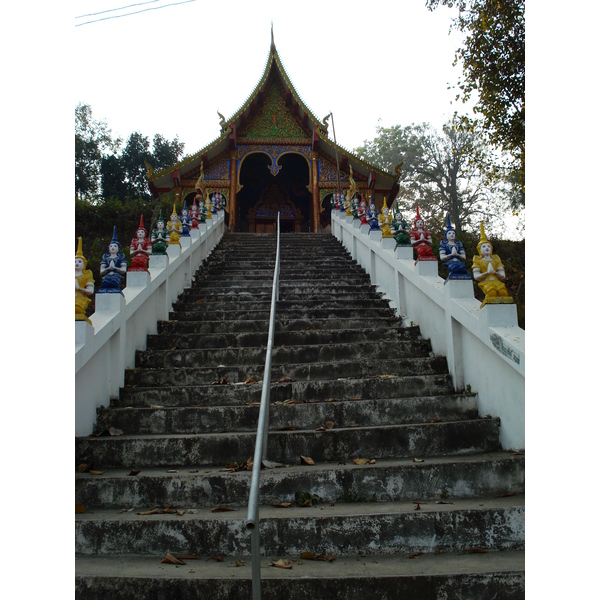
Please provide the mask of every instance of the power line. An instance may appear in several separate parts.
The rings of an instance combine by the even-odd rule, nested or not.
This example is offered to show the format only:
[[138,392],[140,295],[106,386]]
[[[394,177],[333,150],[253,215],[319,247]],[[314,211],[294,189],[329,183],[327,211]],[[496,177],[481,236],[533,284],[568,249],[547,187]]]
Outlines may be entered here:
[[158,7],[148,8],[142,10],[124,14],[105,17],[98,19],[81,23],[75,25],[75,27],[83,26],[84,25],[102,21],[127,16],[129,16],[152,10],[156,10],[167,7],[187,3],[193,2],[196,0],[185,0],[180,2],[176,2],[164,5]]
[[125,6],[118,8],[113,9],[109,9],[104,11],[77,16],[75,17],[76,19],[86,17],[94,16],[105,13],[109,12],[113,12],[126,9],[132,7],[152,3],[158,2],[160,0],[149,0],[149,1]]

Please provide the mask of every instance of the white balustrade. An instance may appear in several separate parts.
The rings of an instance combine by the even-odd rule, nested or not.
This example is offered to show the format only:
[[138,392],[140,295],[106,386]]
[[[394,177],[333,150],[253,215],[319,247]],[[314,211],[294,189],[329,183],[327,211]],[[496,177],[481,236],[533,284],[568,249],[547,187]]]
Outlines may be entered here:
[[332,209],[332,233],[343,245],[370,276],[372,283],[381,290],[399,315],[406,323],[418,325],[423,336],[431,341],[433,353],[447,357],[448,367],[456,390],[462,392],[465,388],[477,393],[480,416],[490,415],[501,419],[500,440],[503,448],[521,450],[525,445],[525,331],[517,326],[516,304],[489,304],[480,308],[481,302],[474,297],[473,282],[466,280],[450,280],[445,284],[443,279],[437,275],[437,261],[414,261],[412,248],[398,248],[381,238],[381,232],[368,233],[368,227],[362,226],[358,228],[344,215]]
[[[198,230],[191,230],[191,238],[181,238],[181,247],[169,246],[167,256],[150,256],[148,272],[128,272],[123,294],[95,294],[95,312],[89,317],[91,325],[84,321],[75,321],[75,368],[76,436],[91,435],[96,419],[96,409],[102,405],[109,406],[111,398],[117,398],[124,381],[125,369],[135,366],[135,351],[145,349],[147,335],[157,333],[157,321],[167,320],[174,301],[184,289],[191,287],[193,276],[221,239],[224,232],[224,211],[219,211],[218,218],[214,217]],[[96,281],[96,288],[100,287],[100,281]]]

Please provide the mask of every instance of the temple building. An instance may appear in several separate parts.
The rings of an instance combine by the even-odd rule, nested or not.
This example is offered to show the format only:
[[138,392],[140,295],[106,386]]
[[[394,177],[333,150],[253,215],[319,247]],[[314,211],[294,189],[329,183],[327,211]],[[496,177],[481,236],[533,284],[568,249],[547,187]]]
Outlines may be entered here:
[[266,233],[274,231],[277,213],[280,212],[281,231],[310,232],[321,231],[330,225],[331,199],[339,187],[344,194],[353,189],[369,203],[370,196],[379,208],[386,196],[388,207],[398,192],[397,177],[365,162],[334,142],[328,115],[321,121],[307,108],[294,88],[284,68],[275,46],[272,33],[269,56],[262,77],[246,101],[228,121],[221,114],[221,133],[219,137],[195,154],[160,172],[147,171],[150,188],[155,198],[166,192],[172,192],[179,207],[185,200],[189,209],[196,197],[198,180],[202,178],[205,195],[211,196],[219,192],[226,199],[225,212],[226,223],[231,231]]

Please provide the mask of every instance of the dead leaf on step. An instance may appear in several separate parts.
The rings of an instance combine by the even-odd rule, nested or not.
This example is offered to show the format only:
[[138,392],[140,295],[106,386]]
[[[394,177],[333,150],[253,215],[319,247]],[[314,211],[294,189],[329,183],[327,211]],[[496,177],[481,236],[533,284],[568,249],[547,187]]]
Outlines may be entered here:
[[326,431],[326,429],[324,427],[320,426],[316,428],[315,431]]
[[90,464],[82,463],[77,467],[77,471],[81,473],[89,470],[91,466]]
[[300,460],[301,458],[301,463],[308,465],[314,465],[315,463],[313,459],[309,457],[300,455]]
[[219,506],[214,508],[213,509],[212,507],[211,512],[215,513],[216,512],[227,512],[236,510],[232,508],[227,506]]
[[421,552],[415,552],[414,553],[407,555],[406,556],[405,554],[406,558],[415,559],[420,557],[423,553]]
[[398,375],[391,375],[385,374],[383,375],[379,375],[379,378],[386,379],[393,379],[398,378]]
[[499,498],[507,497],[515,496],[516,492],[507,492],[509,493],[504,493],[500,494]]
[[369,463],[370,461],[370,459],[366,458],[356,458],[352,460],[353,463],[357,465],[364,465]]
[[292,424],[288,424],[290,425],[283,426],[275,429],[275,431],[297,430],[296,429],[296,427]]
[[305,331],[310,331],[314,330],[314,328],[310,326],[306,326],[308,327],[305,327]]
[[417,510],[421,510],[420,504],[418,503],[416,503],[414,507],[415,512]]
[[374,465],[372,464],[376,464],[376,460],[374,459],[373,459],[369,461],[369,464]]
[[292,382],[293,380],[288,377],[283,377],[277,382],[281,383]]
[[349,399],[349,400],[354,401],[358,401],[362,400],[362,397],[352,397],[350,398]]
[[81,504],[75,503],[75,514],[79,514],[86,513],[87,511],[85,507]]
[[334,555],[329,552],[327,552],[327,559],[329,562],[333,562],[335,559]]
[[444,551],[440,549],[436,550],[432,553],[438,555],[443,553]]
[[250,377],[251,378],[248,378],[243,382],[247,384],[252,383],[256,383],[255,379]]
[[333,429],[334,425],[334,422],[332,421],[326,421],[325,426],[326,424],[327,429]]
[[185,565],[185,563],[167,552],[161,561],[161,563],[166,563],[178,565]]
[[305,560],[309,560],[322,561],[326,560],[324,556],[322,555],[315,556],[312,552],[305,551],[301,553],[301,558]]
[[287,569],[293,569],[292,565],[293,561],[289,560],[280,559],[278,561],[270,563],[270,566]]
[[340,399],[332,397],[330,398],[325,400],[325,402],[339,402],[340,400]]
[[261,403],[259,402],[246,402],[245,404],[248,406],[260,406]]
[[109,429],[109,435],[114,436],[119,436],[123,435],[123,431],[122,430],[117,428],[112,427],[110,428]]
[[211,560],[217,562],[224,562],[225,557],[223,556],[219,557],[210,557],[206,560],[208,561]]
[[103,473],[102,471],[94,470],[89,470],[89,472],[90,474],[95,476],[102,475]]
[[285,405],[296,404],[302,404],[302,401],[295,399],[291,398],[293,399],[288,399],[283,401],[284,406]]
[[292,503],[290,502],[285,502],[283,503],[276,503],[272,504],[273,507],[282,508],[288,508],[292,506]]
[[420,459],[415,457],[413,457],[412,461],[415,463],[420,463],[424,462],[424,459]]
[[433,423],[437,423],[441,422],[441,419],[432,419],[428,421],[428,423],[433,424]]
[[355,423],[352,423],[347,425],[348,428],[354,428],[359,427],[359,424]]
[[204,299],[199,299],[195,301],[197,302],[195,303],[201,304],[199,303],[204,303]]
[[200,556],[191,554],[182,554],[176,557],[180,560],[200,560],[201,558]]
[[176,513],[180,516],[183,516],[185,514],[185,510],[176,509]]
[[155,409],[162,409],[165,407],[161,405],[150,405],[150,407],[148,408]]
[[156,508],[149,511],[144,511],[136,513],[139,515],[152,515],[161,513],[161,510],[157,508]]
[[224,468],[219,471],[223,472],[232,472],[240,470],[240,467],[237,462],[234,461],[234,462],[230,464]]
[[473,548],[466,550],[465,554],[481,553],[485,553],[489,552],[485,549],[478,547],[474,548]]
[[173,351],[177,349],[177,346],[173,346],[171,349],[171,351]]
[[235,566],[238,567],[245,566],[245,561],[243,560],[237,560]]

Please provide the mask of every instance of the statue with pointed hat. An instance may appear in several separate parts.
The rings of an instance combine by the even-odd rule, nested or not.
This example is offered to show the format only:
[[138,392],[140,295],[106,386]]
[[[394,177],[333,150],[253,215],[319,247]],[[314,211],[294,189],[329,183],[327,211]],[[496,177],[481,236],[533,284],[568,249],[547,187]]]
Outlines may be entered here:
[[370,201],[369,206],[366,212],[366,217],[370,227],[369,232],[374,231],[379,231],[379,225],[378,218],[379,212],[376,207],[374,201],[372,197],[370,197]]
[[367,225],[368,223],[366,215],[367,209],[367,205],[364,196],[361,195],[359,205],[358,204],[357,214],[362,226],[363,224]]
[[468,272],[466,265],[466,253],[462,242],[456,239],[456,232],[451,224],[449,212],[446,216],[446,227],[444,231],[444,240],[440,241],[439,256],[447,270],[449,274],[446,280],[453,279],[471,279],[471,275]]
[[197,191],[196,198],[199,202],[199,211],[203,218],[199,219],[201,223],[208,219],[212,219],[212,208],[210,202],[209,194],[204,179],[203,163],[201,161],[200,165],[201,169],[199,177],[195,185],[196,193]]
[[382,209],[381,213],[378,218],[379,226],[382,232],[382,238],[393,238],[391,227],[392,217],[387,206],[386,196],[385,198],[384,196]]
[[140,218],[140,223],[136,232],[136,236],[131,240],[130,249],[131,264],[130,271],[147,271],[148,267],[149,257],[152,253],[152,245],[150,240],[147,236],[147,232],[143,224],[143,213]]
[[113,232],[113,237],[108,246],[108,252],[103,255],[100,265],[100,274],[102,281],[98,294],[107,293],[121,293],[121,285],[124,279],[127,269],[127,261],[124,253],[121,252],[121,246],[117,239],[117,229],[114,225]]
[[484,293],[485,298],[480,307],[482,307],[487,304],[508,304],[513,303],[512,297],[508,296],[508,292],[505,285],[502,280],[506,278],[504,267],[499,256],[493,253],[493,247],[487,238],[484,231],[483,222],[480,222],[480,239],[477,248],[479,254],[473,257],[473,276]]
[[190,209],[189,215],[192,223],[191,228],[194,229],[198,229],[199,222],[204,222],[204,219],[200,211],[197,203],[197,199],[201,199],[200,195],[196,194],[194,198],[193,203]]
[[415,219],[413,223],[413,227],[410,232],[410,241],[413,248],[417,254],[417,261],[428,260],[437,260],[431,247],[432,245],[432,240],[431,235],[419,213],[418,205],[416,208],[417,212]]
[[173,205],[173,211],[167,224],[167,229],[169,233],[169,245],[180,245],[179,239],[181,234],[182,226],[178,215],[176,211],[175,202]]
[[152,252],[153,255],[167,255],[166,251],[170,236],[164,220],[162,216],[162,210],[161,208],[156,225],[151,234]]
[[181,237],[190,237],[190,230],[192,227],[192,219],[189,214],[187,207],[187,203],[185,199],[182,210],[179,219],[181,223]]
[[409,247],[411,244],[409,233],[409,227],[400,210],[399,199],[396,199],[392,209],[392,221],[390,225],[392,235],[396,242],[396,248],[400,246],[403,247]]
[[91,324],[90,320],[86,316],[85,312],[91,301],[91,297],[94,292],[94,279],[91,270],[87,269],[87,259],[83,256],[82,249],[82,237],[78,237],[78,248],[75,257],[75,321],[79,320],[86,321]]

